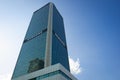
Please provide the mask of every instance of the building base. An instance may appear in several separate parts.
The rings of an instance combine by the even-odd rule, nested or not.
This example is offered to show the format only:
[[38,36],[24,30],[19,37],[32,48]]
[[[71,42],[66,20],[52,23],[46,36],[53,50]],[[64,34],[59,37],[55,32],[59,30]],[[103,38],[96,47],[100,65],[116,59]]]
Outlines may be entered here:
[[43,69],[29,73],[25,75],[11,79],[14,80],[77,80],[73,75],[60,64],[58,63],[59,64],[52,65]]

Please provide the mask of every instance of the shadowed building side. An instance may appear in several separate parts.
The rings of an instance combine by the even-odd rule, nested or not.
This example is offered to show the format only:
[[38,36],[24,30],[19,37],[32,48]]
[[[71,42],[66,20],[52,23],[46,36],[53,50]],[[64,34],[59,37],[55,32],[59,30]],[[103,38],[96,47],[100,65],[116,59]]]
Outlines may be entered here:
[[52,64],[60,63],[69,71],[70,71],[69,67],[68,54],[66,41],[65,34],[64,25],[62,16],[60,14],[54,5],[53,6],[53,23],[52,21],[53,26],[52,24],[53,28],[52,41]]

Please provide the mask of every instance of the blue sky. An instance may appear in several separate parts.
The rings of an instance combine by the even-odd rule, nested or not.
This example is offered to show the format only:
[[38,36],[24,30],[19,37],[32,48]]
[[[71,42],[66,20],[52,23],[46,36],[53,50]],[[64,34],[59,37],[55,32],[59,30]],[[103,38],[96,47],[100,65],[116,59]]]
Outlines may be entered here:
[[41,7],[50,1],[54,3],[64,19],[65,28],[67,41],[69,56],[73,58],[75,61],[78,57],[79,58],[82,71],[80,74],[75,75],[78,79],[79,80],[120,80],[120,50],[120,1],[118,0],[73,0],[75,1],[69,0],[18,0],[20,1],[14,0],[1,0],[0,3],[0,67],[0,76],[1,80],[3,76],[7,76],[9,75],[11,76],[18,56],[22,43],[23,40],[27,29],[33,12]]

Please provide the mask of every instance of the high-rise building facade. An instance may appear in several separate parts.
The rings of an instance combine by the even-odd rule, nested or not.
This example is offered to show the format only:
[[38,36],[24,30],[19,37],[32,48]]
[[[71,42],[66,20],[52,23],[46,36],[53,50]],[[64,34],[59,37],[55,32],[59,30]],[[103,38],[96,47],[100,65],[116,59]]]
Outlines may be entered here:
[[24,40],[23,43],[18,59],[13,73],[12,80],[72,80],[76,79],[68,72],[70,71],[69,66],[68,56],[66,40],[65,35],[63,19],[62,17],[56,8],[54,4],[50,2],[41,8],[34,12],[27,32]]

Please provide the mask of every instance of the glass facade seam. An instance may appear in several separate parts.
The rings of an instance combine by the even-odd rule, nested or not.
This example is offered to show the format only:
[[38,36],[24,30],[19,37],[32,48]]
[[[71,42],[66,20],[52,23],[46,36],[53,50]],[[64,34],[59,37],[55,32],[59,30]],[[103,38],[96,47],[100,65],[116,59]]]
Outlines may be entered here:
[[33,39],[39,36],[48,30],[46,29],[48,28],[44,29],[35,35],[29,38],[24,40],[23,43],[24,43]]
[[58,34],[53,31],[53,33],[60,42],[65,48],[67,48],[65,43],[63,41],[59,36]]

